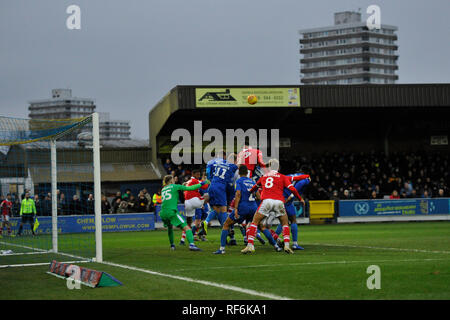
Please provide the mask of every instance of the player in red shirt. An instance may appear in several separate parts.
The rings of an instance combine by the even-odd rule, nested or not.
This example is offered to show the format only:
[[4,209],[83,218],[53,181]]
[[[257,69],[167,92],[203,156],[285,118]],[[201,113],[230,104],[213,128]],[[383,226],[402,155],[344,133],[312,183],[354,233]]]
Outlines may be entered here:
[[262,152],[258,149],[255,149],[250,146],[244,145],[243,150],[238,154],[237,159],[237,165],[243,164],[246,165],[249,173],[248,177],[250,177],[251,178],[254,172],[257,165],[261,167],[264,171],[265,174],[267,171],[266,165],[263,160]]
[[263,228],[265,220],[272,215],[279,219],[283,227],[282,229],[284,240],[284,251],[287,253],[293,253],[292,249],[289,246],[290,239],[289,222],[284,205],[284,198],[283,194],[284,188],[288,188],[301,202],[302,199],[298,192],[292,184],[292,181],[299,180],[303,176],[293,177],[288,177],[278,172],[279,166],[279,161],[275,159],[271,159],[269,162],[269,172],[259,179],[257,183],[253,187],[249,192],[255,192],[261,185],[262,189],[261,198],[262,201],[255,214],[252,222],[247,230],[247,238],[248,244],[241,252],[245,254],[254,252],[254,239],[259,225]]
[[0,227],[0,238],[6,225],[7,226],[8,234],[10,237],[11,235],[11,224],[9,220],[11,215],[12,209],[12,205],[11,196],[12,195],[8,194],[6,199],[1,202],[0,206],[2,217],[2,223]]
[[[196,232],[199,228],[201,223],[201,213],[199,216],[195,213],[197,209],[201,209],[204,203],[204,199],[198,189],[191,191],[184,191],[185,205],[185,214],[188,226],[191,226],[194,215],[195,217],[194,226],[191,230],[195,238]],[[201,172],[197,169],[192,170],[193,176],[187,181],[186,185],[189,186],[195,185],[200,183]],[[186,234],[183,230],[182,236],[180,241],[180,245],[183,245],[185,242]],[[206,184],[201,187],[201,189],[206,190],[210,185]]]

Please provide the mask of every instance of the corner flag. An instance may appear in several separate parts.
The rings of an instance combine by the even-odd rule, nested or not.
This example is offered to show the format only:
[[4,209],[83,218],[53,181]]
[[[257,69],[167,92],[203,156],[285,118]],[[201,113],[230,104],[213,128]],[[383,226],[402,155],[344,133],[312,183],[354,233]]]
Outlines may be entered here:
[[36,216],[36,218],[34,223],[33,232],[37,232],[36,231],[39,226],[40,225],[38,220]]

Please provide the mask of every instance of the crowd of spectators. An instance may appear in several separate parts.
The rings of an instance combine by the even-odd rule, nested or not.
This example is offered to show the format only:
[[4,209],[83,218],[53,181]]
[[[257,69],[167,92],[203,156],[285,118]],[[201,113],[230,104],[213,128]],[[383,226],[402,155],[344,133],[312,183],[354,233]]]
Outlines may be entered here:
[[305,193],[306,197],[311,200],[342,199],[378,199],[387,198],[391,199],[414,198],[448,197],[450,184],[449,165],[449,154],[418,152],[395,152],[386,157],[384,153],[377,153],[373,151],[369,153],[328,153],[317,155],[305,156],[295,161],[295,172],[299,172],[303,166],[309,169],[312,180]]
[[109,202],[107,198],[103,194],[102,199],[102,214],[115,213],[129,213],[150,212],[154,211],[156,203],[157,204],[161,202],[157,200],[160,191],[153,195],[153,198],[148,192],[145,188],[139,192],[137,196],[132,194],[130,189],[128,189],[122,194],[119,190],[113,199]]
[[[140,191],[138,195],[134,196],[128,188],[123,195],[119,190],[111,201],[102,193],[101,206],[102,214],[129,213],[133,213],[150,212],[154,211],[156,205],[161,203],[160,191],[156,192],[152,198],[145,187]],[[57,211],[59,216],[68,215],[93,215],[95,211],[95,203],[93,194],[89,194],[84,200],[75,195],[69,200],[66,198],[65,194],[57,190]],[[52,197],[50,192],[44,195],[35,195],[31,198],[35,201],[36,213],[39,216],[52,216]],[[11,194],[11,200],[13,204],[12,209],[13,216],[20,216],[20,207],[21,201],[28,190],[26,190],[21,196],[14,193]],[[4,200],[4,197],[0,195],[0,202]]]
[[[377,199],[389,199],[450,197],[450,175],[449,170],[450,159],[449,154],[439,153],[413,152],[409,153],[401,152],[395,152],[387,156],[383,153],[372,152],[368,153],[351,153],[343,152],[306,155],[281,167],[281,173],[294,173],[304,171],[311,175],[311,182],[304,191],[304,197],[309,200]],[[101,205],[102,214],[153,212],[156,205],[161,203],[161,189],[151,196],[145,187],[136,196],[128,189],[122,194],[119,190],[110,202],[106,196],[102,194]],[[94,198],[92,193],[83,199],[74,194],[69,200],[62,191],[57,190],[57,205],[58,215],[75,215],[94,214]],[[164,163],[164,167],[167,173],[174,176],[175,183],[182,184],[188,181],[191,176],[191,169],[182,165],[174,165],[168,158]],[[38,216],[52,216],[52,201],[51,192],[44,195],[33,195]],[[26,191],[21,195],[11,194],[13,205],[12,211],[14,216],[18,216],[20,211],[20,203]],[[5,198],[0,195],[0,202]]]
[[[352,153],[348,152],[336,153],[312,154],[300,158],[281,169],[282,173],[297,173],[306,168],[312,179],[310,184],[305,191],[305,197],[310,200],[347,199],[381,199],[386,198],[391,199],[414,198],[449,197],[450,177],[449,171],[450,165],[449,154],[439,153],[413,152],[395,152],[387,156],[383,153],[374,151],[367,153]],[[190,178],[191,171],[182,165],[174,165],[170,159],[165,159],[164,166],[167,173],[173,175],[176,183],[182,184]]]
[[183,165],[177,165],[173,164],[171,160],[167,158],[163,165],[167,173],[168,174],[172,175],[174,178],[174,183],[178,184],[182,184],[186,182],[190,179],[192,172],[192,168],[188,168]]

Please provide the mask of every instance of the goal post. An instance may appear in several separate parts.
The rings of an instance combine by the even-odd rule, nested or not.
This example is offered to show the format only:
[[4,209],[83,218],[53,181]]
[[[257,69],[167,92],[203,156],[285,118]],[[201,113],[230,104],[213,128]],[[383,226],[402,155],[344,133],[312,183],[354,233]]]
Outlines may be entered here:
[[94,113],[92,116],[93,132],[93,156],[94,178],[94,198],[99,200],[94,202],[95,208],[95,230],[96,252],[96,262],[103,262],[102,234],[102,228],[101,205],[101,201],[99,201],[101,198],[101,179],[100,156],[100,149],[99,126],[99,117],[98,113]]
[[57,220],[57,168],[56,141],[52,139],[50,143],[51,149],[51,193],[52,199],[51,197],[52,205],[52,248],[53,252],[58,253],[58,233],[57,229],[58,225]]
[[[60,261],[77,259],[81,261],[103,261],[101,202],[102,195],[101,184],[100,143],[99,120],[98,112],[86,117],[75,119],[22,119],[0,116],[0,203],[5,204],[0,209],[1,226],[0,241],[0,267],[34,265],[56,259]],[[32,199],[36,210],[34,213],[20,212],[21,202],[28,197]],[[9,218],[4,218],[4,211],[9,214]],[[24,219],[27,214],[33,218]]]

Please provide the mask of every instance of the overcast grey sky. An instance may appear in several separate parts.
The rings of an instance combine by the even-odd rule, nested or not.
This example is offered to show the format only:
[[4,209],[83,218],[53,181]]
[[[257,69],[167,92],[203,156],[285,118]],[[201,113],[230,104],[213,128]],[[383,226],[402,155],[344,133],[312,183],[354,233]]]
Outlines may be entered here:
[[[131,119],[133,137],[148,139],[148,111],[175,85],[226,84],[299,84],[299,29],[333,25],[333,12],[361,9],[363,20],[367,19],[366,8],[373,3],[381,6],[381,24],[398,25],[399,83],[435,83],[450,82],[450,26],[449,22],[450,0],[391,0],[387,1],[361,0],[318,0],[312,1],[290,0],[80,0],[0,0],[0,115],[28,117],[27,100],[49,98],[52,88],[71,88],[74,96],[94,98],[99,112],[110,112],[112,119]],[[71,3],[81,7],[81,30],[67,30],[66,25],[66,9]]]

